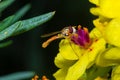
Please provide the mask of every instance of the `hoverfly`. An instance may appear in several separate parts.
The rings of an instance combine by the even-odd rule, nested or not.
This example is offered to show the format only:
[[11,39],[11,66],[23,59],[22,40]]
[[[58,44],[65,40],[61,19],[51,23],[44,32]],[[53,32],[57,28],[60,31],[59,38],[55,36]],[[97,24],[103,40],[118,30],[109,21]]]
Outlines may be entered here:
[[[70,38],[71,35],[75,33],[76,33],[76,26],[69,26],[64,28],[60,31],[58,31],[51,33],[40,36],[43,37],[47,37],[51,36],[53,37],[50,38],[41,45],[43,46],[41,47],[46,48],[49,44],[50,43],[55,40],[61,38]],[[53,36],[51,35],[55,35]]]
[[[69,26],[64,28],[60,31],[58,31],[48,34],[43,35],[40,37],[46,37],[51,36],[53,37],[50,38],[41,45],[43,46],[41,47],[46,48],[49,44],[50,43],[55,40],[57,39],[64,38],[70,38],[71,40],[72,41],[76,44],[82,46],[82,47],[86,47],[86,45],[88,45],[90,41],[88,32],[87,28],[83,28],[82,30],[80,24],[78,27],[74,26]],[[51,35],[55,35],[53,36]]]

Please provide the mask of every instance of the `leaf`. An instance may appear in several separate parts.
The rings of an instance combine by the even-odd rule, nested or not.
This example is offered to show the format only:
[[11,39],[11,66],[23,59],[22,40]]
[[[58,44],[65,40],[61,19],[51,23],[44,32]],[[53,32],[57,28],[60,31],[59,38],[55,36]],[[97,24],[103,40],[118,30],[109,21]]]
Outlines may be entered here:
[[25,15],[25,14],[30,8],[31,7],[30,4],[28,4],[26,5],[19,10],[19,11],[14,14],[14,18],[12,22],[14,23],[15,22],[19,19],[24,15]]
[[14,42],[11,40],[8,41],[0,43],[0,48],[6,47],[12,44]]
[[10,5],[16,0],[5,0],[1,2],[0,3],[0,13]]
[[11,36],[14,32],[19,26],[21,22],[20,20],[19,22],[17,22],[9,27],[0,32],[0,41],[5,39]]
[[0,32],[0,41],[5,39],[13,35],[22,33],[26,31],[30,30],[36,27],[37,26],[42,24],[49,20],[51,18],[52,18],[55,12],[49,12],[49,13],[36,17],[32,18],[27,20],[19,21],[10,26],[6,28]]
[[36,17],[25,20],[21,21],[21,24],[19,28],[15,31],[14,35],[22,33],[32,29],[46,22],[52,18],[55,13],[56,12],[50,12],[45,14],[44,14]]
[[4,20],[0,22],[0,31],[1,31],[10,25],[14,17],[15,16],[10,16],[4,19]]
[[6,18],[2,21],[0,23],[0,31],[1,31],[15,22],[19,19],[30,9],[30,5],[28,4],[26,5],[13,15]]
[[18,72],[14,73],[4,76],[0,77],[0,80],[21,80],[29,78],[34,76],[34,72],[30,71],[25,71],[23,72]]

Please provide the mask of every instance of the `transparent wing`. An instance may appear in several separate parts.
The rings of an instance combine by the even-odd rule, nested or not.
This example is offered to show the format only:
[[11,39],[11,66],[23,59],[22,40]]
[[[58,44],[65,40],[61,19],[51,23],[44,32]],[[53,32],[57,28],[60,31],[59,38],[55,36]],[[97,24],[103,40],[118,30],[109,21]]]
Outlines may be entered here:
[[61,33],[61,31],[57,31],[55,32],[50,33],[42,35],[41,36],[42,38],[51,36],[57,34]]

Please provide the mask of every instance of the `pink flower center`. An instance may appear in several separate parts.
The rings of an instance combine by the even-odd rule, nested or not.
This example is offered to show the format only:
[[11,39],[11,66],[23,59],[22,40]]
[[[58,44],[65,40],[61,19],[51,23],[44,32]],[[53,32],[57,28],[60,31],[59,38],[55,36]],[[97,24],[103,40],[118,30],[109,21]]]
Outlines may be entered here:
[[79,26],[78,29],[75,34],[74,33],[71,37],[71,41],[72,41],[76,44],[81,46],[83,48],[88,48],[88,45],[89,47],[91,40],[90,42],[89,32],[88,34],[88,29],[86,28],[81,29]]

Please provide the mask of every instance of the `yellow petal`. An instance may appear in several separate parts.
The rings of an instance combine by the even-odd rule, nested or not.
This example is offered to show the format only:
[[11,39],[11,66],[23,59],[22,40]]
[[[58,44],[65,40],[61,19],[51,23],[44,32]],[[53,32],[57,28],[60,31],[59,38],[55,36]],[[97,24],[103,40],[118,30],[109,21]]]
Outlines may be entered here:
[[105,30],[104,32],[105,27],[108,23],[107,22],[101,23],[99,18],[94,20],[93,19],[93,23],[98,30],[99,30],[102,35],[104,35],[104,34]]
[[120,40],[120,18],[116,18],[114,19],[109,22],[100,22],[100,20],[98,19],[94,20],[93,22],[95,26],[101,33],[105,40],[110,44],[120,47],[120,42],[119,44]]
[[60,49],[59,50],[61,55],[66,59],[71,60],[76,60],[82,55],[82,51],[80,47],[80,46],[77,45],[72,42],[71,43],[69,39],[63,39],[60,43],[60,47],[59,45]]
[[65,80],[66,75],[68,70],[68,68],[64,68],[60,69],[55,73],[53,75],[55,78],[55,80]]
[[55,58],[54,62],[57,67],[60,68],[68,67],[72,65],[77,61],[73,60],[68,60],[63,58],[59,52]]
[[120,65],[116,66],[114,69],[113,67],[112,76],[111,80],[120,80]]
[[120,18],[115,18],[117,19],[113,19],[113,20],[109,22],[109,24],[105,26],[105,32],[104,30],[105,34],[104,32],[104,37],[108,43],[109,43],[116,46],[120,47]]
[[100,0],[99,2],[100,4],[101,14],[109,18],[113,18],[120,17],[120,0]]
[[100,10],[100,8],[98,7],[92,7],[94,8],[90,8],[90,12],[94,15],[98,16],[101,15]]
[[90,2],[98,6],[99,4],[99,0],[89,0]]
[[93,28],[91,32],[90,33],[90,38],[95,39],[93,38],[98,38],[98,39],[102,37],[101,33],[97,28]]
[[108,79],[100,77],[98,77],[94,80],[108,80]]
[[103,57],[106,59],[111,60],[119,60],[115,62],[119,62],[120,58],[120,48],[116,47],[114,47],[110,49],[105,52]]
[[98,56],[96,60],[96,65],[103,67],[114,66],[114,65],[118,65],[118,63],[116,61],[112,60],[108,60],[102,57],[105,55],[100,55],[102,56]]
[[119,48],[110,48],[112,49],[105,50],[105,51],[100,53],[97,57],[96,60],[96,64],[103,67],[111,66],[115,65],[119,65],[120,63],[120,58],[119,54],[120,56],[120,52]]
[[99,53],[101,51],[105,49],[105,43],[106,43],[104,39],[102,38],[100,39],[99,40],[94,42],[90,47],[88,50],[86,50],[82,57],[72,66],[69,68],[67,75],[65,80],[78,80],[78,78],[80,78],[84,73],[86,69],[87,68],[91,66],[94,62],[96,58],[96,57]]
[[107,66],[119,65],[120,63],[120,48],[116,47],[111,47],[113,48],[108,49],[100,54],[98,56],[96,59],[96,64],[102,66],[106,67]]
[[90,10],[92,14],[100,16],[103,16],[109,18],[113,18],[120,17],[120,3],[119,5],[120,1],[120,0],[91,0],[89,1],[97,5],[98,6],[94,8],[90,8],[92,9]]
[[89,59],[89,63],[87,67],[87,68],[91,67],[92,63],[93,65],[97,55],[101,52],[105,50],[106,41],[102,38],[101,38],[99,39],[98,40],[93,42],[93,43],[86,52],[85,54],[88,54],[87,58]]
[[88,64],[88,62],[89,62],[87,57],[83,56],[82,58],[81,56],[81,59],[77,61],[74,65],[69,68],[67,75],[65,79],[66,80],[78,80],[84,73]]

